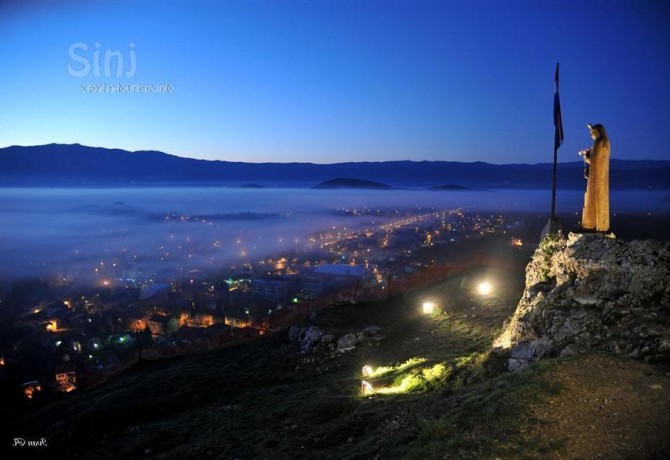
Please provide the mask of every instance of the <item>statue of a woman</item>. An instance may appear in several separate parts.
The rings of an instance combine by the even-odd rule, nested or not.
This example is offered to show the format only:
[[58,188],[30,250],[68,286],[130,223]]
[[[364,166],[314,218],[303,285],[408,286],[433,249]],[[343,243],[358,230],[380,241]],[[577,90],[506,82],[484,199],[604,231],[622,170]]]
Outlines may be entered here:
[[588,128],[594,141],[593,147],[585,150],[583,154],[587,167],[585,174],[588,178],[581,223],[582,229],[601,232],[607,231],[610,225],[609,220],[609,173],[610,143],[604,127],[600,124],[592,125],[588,124]]

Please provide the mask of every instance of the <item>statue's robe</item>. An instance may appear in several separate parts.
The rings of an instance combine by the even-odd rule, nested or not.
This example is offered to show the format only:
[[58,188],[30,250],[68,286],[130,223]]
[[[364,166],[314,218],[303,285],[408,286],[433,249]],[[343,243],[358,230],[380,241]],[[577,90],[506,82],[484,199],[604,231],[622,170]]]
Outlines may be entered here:
[[601,138],[595,141],[589,156],[586,160],[589,165],[589,174],[585,196],[581,224],[584,229],[599,231],[607,231],[610,225],[609,218],[609,172],[610,144]]

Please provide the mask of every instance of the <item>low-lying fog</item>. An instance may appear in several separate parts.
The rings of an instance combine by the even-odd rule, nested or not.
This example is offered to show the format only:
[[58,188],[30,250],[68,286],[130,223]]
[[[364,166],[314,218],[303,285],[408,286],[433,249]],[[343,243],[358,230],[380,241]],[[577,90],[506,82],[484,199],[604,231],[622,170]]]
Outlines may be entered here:
[[[25,277],[51,275],[80,280],[124,277],[140,280],[163,276],[186,276],[190,271],[224,268],[233,263],[258,260],[284,250],[299,247],[306,250],[316,233],[334,232],[380,225],[392,219],[390,211],[422,213],[430,209],[455,209],[486,212],[531,211],[546,215],[550,206],[550,190],[432,191],[395,190],[383,191],[289,189],[175,188],[120,188],[88,189],[0,188],[0,283]],[[622,191],[612,193],[612,212],[656,212],[670,209],[668,192]],[[581,212],[583,191],[558,191],[558,212]],[[343,209],[380,210],[379,214],[336,212]]]

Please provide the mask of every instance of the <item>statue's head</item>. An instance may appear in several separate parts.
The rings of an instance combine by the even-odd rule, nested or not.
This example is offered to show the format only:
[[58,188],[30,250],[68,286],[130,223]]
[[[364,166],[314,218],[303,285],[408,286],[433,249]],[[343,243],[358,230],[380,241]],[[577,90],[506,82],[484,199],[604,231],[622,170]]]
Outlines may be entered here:
[[591,125],[593,124],[587,124],[587,126],[590,131],[591,136],[593,140],[602,140],[609,143],[607,134],[603,125],[599,124]]
[[591,131],[591,137],[594,141],[603,137],[607,137],[607,134],[605,134],[605,128],[604,126],[599,124],[597,125],[592,125],[590,122],[589,124],[585,126]]

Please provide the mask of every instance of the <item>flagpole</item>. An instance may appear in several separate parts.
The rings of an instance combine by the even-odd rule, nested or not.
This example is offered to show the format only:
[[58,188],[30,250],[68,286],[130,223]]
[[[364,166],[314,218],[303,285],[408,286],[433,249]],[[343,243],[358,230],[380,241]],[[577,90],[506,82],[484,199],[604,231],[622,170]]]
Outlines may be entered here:
[[560,107],[559,88],[559,65],[557,62],[555,71],[555,75],[554,112],[553,110],[555,133],[554,139],[553,160],[552,198],[551,205],[551,213],[547,224],[542,232],[541,239],[550,234],[555,234],[559,232],[561,228],[560,222],[556,215],[556,200],[557,178],[557,151],[563,141],[563,131],[561,111]]
[[557,151],[563,140],[563,135],[562,118],[560,106],[559,87],[559,63],[556,64],[554,83],[555,81],[554,106],[554,121],[555,131],[553,163],[552,199],[551,212],[551,219],[556,220],[555,209],[556,194],[557,182]]
[[552,194],[551,215],[551,219],[556,219],[555,210],[556,195],[557,179],[557,148],[555,145],[553,153],[554,154],[553,159],[553,177]]

